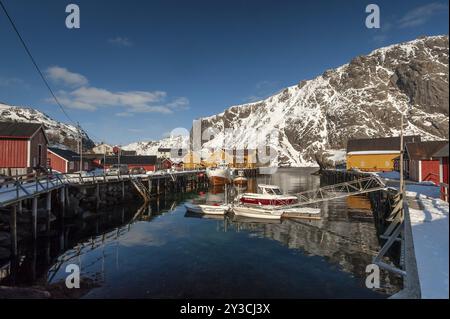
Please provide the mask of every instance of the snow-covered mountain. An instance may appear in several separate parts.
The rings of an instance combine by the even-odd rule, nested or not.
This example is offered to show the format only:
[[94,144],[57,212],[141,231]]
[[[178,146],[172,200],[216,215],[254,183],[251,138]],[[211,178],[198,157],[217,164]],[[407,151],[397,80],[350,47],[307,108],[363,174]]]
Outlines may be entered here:
[[[0,104],[0,121],[23,122],[31,122],[43,124],[48,138],[49,138],[50,146],[54,146],[71,149],[75,151],[77,150],[77,144],[79,140],[79,136],[78,129],[72,125],[60,122],[37,110],[26,107],[13,106],[1,103]],[[84,131],[82,131],[83,139],[83,148],[88,149],[93,147],[94,143]]]
[[122,146],[122,150],[132,150],[136,151],[137,155],[157,155],[158,148],[183,149],[189,149],[189,136],[178,135],[176,136],[170,136],[162,139],[158,141],[145,141],[137,142]]
[[[405,114],[405,124],[406,134],[419,134],[425,139],[448,139],[449,127],[448,55],[449,51],[448,35],[419,38],[409,42],[393,45],[376,50],[365,56],[358,56],[343,66],[326,71],[321,75],[313,79],[303,81],[261,101],[230,107],[222,113],[202,119],[202,130],[214,129],[213,138],[209,141],[204,143],[202,147],[215,148],[225,145],[229,148],[255,148],[257,139],[270,140],[278,155],[275,164],[289,166],[303,166],[316,165],[314,155],[319,151],[345,148],[347,140],[351,138],[394,136],[399,134],[401,113]],[[271,133],[273,139],[267,139]]]

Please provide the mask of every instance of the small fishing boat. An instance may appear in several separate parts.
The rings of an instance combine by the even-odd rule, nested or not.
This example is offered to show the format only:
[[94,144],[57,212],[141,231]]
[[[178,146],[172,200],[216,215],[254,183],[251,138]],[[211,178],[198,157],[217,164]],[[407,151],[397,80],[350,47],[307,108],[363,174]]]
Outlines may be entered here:
[[231,181],[231,175],[230,170],[226,165],[225,163],[221,163],[219,166],[215,167],[208,168],[207,167],[206,174],[212,186],[229,184]]
[[241,205],[238,205],[233,207],[233,213],[238,216],[242,216],[251,218],[272,219],[272,220],[276,219],[280,219],[282,214],[282,211],[278,210],[261,208],[245,206]]
[[233,211],[235,215],[247,217],[252,218],[269,219],[274,220],[279,219],[283,217],[290,218],[315,219],[320,219],[320,209],[315,208],[303,207],[297,207],[285,208],[278,206],[254,207],[246,206],[242,205],[238,205],[233,207]]
[[239,170],[236,178],[234,178],[233,183],[240,186],[247,185],[248,179],[246,178],[243,170]]
[[218,204],[201,204],[189,203],[185,203],[184,205],[187,210],[188,211],[194,213],[200,214],[219,215],[224,215],[229,210],[229,206],[228,205]]
[[258,193],[245,193],[240,195],[239,199],[240,203],[245,205],[262,206],[286,206],[295,204],[298,202],[298,198],[296,196],[288,195],[283,194],[281,190],[278,186],[274,185],[270,185],[260,184],[258,187]]

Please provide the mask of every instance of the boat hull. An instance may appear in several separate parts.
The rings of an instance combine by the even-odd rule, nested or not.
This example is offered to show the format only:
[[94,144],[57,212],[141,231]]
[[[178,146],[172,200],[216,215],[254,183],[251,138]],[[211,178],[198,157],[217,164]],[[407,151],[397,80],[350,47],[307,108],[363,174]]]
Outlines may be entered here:
[[251,218],[268,219],[276,220],[281,218],[282,212],[277,212],[277,211],[261,209],[251,207],[239,206],[234,206],[233,209],[234,214],[238,216],[242,216]]
[[224,215],[228,211],[229,207],[225,205],[211,205],[197,204],[188,203],[184,204],[185,208],[190,212],[199,214],[218,215]]
[[220,176],[212,176],[210,177],[209,178],[210,184],[214,186],[219,186],[223,185],[231,183],[230,182],[230,180],[228,178]]
[[299,200],[295,197],[277,198],[265,198],[259,197],[245,196],[245,195],[240,198],[240,202],[243,204],[248,205],[254,205],[261,206],[259,205],[268,206],[284,206],[296,204]]
[[228,169],[226,168],[214,168],[210,169],[207,169],[206,173],[208,177],[210,182],[213,186],[229,184],[231,182],[230,177],[230,173]]
[[238,177],[234,179],[233,183],[236,185],[247,185],[248,180],[246,179],[248,178],[242,177]]

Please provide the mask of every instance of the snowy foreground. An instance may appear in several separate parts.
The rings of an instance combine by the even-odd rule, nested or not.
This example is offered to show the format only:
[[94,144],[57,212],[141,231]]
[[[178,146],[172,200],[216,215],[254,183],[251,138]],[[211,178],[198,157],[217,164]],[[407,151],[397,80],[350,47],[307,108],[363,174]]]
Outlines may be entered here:
[[[439,198],[440,192],[439,187],[429,183],[407,183],[406,188],[406,194],[408,198],[409,208],[413,237],[413,241],[418,270],[422,298],[449,298],[449,204]],[[390,173],[380,173],[379,176],[392,183],[398,180],[398,173],[394,172]]]

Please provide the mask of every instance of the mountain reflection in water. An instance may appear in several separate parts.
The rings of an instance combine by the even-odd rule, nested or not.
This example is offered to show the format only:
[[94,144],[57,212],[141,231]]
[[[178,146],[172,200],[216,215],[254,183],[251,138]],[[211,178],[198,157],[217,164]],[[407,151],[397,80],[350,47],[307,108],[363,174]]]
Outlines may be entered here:
[[[240,298],[384,298],[400,289],[400,279],[382,272],[382,288],[375,291],[365,288],[365,269],[380,248],[370,210],[370,204],[365,196],[320,203],[322,220],[298,220],[264,221],[233,216],[203,216],[187,213],[182,204],[186,201],[199,197],[212,197],[216,200],[224,199],[223,190],[214,189],[204,193],[188,193],[162,197],[143,207],[136,203],[114,209],[93,219],[75,221],[61,225],[58,234],[29,247],[20,262],[12,262],[0,281],[0,285],[39,285],[56,292],[56,297],[115,298]],[[315,169],[285,169],[270,177],[259,177],[248,184],[250,191],[259,183],[273,183],[290,193],[320,187],[319,176],[310,175]],[[66,277],[65,267],[71,262],[80,266],[82,279],[82,291],[68,293],[63,284]]]

